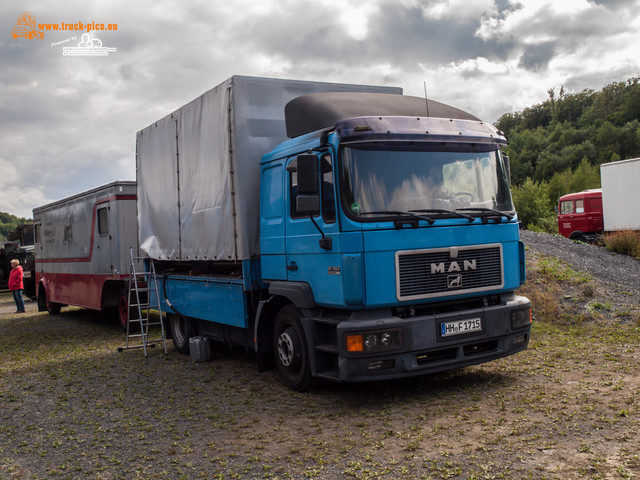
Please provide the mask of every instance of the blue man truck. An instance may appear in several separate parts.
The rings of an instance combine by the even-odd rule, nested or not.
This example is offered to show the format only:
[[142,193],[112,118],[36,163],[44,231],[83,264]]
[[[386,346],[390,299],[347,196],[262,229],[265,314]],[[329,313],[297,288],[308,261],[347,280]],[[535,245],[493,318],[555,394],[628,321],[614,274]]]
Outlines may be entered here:
[[514,291],[525,282],[525,255],[510,191],[508,161],[500,149],[507,142],[501,132],[464,111],[431,100],[403,95],[399,88],[235,76],[137,133],[138,230],[141,251],[154,260],[163,310],[168,312],[169,329],[176,349],[186,354],[195,336],[255,350],[259,370],[277,367],[285,383],[295,390],[306,390],[313,378],[341,381],[368,381],[420,375],[482,363],[525,350],[531,331],[531,302]]

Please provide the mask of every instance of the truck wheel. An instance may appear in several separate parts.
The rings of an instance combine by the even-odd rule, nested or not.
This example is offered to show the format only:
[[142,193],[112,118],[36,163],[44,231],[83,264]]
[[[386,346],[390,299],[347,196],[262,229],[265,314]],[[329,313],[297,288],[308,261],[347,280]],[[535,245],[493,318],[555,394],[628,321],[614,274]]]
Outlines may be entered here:
[[120,292],[117,309],[117,315],[116,317],[119,324],[124,331],[126,331],[127,327],[128,318],[129,312],[128,295],[126,289]]
[[309,356],[304,332],[301,321],[301,315],[298,309],[290,304],[282,308],[276,317],[274,335],[274,348],[276,364],[280,374],[286,384],[291,388],[297,391],[305,391],[311,383],[311,373]]
[[38,312],[42,312],[47,310],[47,306],[46,295],[45,290],[43,286],[40,286],[38,292],[37,300]]
[[48,301],[44,287],[41,286],[39,291],[38,300],[38,311],[46,311],[52,315],[59,314],[61,310],[62,305],[58,303],[50,302]]
[[52,315],[59,314],[61,310],[62,305],[57,303],[51,302],[47,302],[47,309],[48,313]]
[[582,232],[573,232],[569,237],[570,240],[584,242],[582,243],[587,243],[588,239],[586,235]]
[[184,317],[174,314],[168,314],[169,320],[169,328],[173,343],[177,351],[183,354],[189,354],[189,339],[195,335],[188,321]]

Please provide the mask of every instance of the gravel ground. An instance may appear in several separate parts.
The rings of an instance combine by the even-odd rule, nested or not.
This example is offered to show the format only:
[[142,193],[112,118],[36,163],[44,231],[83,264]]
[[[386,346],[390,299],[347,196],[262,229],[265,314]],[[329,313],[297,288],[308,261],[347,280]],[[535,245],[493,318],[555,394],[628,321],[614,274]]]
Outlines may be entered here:
[[529,251],[557,257],[569,264],[576,270],[587,272],[600,282],[614,284],[640,293],[640,261],[628,256],[611,252],[601,246],[575,242],[559,235],[552,235],[522,230],[521,237]]

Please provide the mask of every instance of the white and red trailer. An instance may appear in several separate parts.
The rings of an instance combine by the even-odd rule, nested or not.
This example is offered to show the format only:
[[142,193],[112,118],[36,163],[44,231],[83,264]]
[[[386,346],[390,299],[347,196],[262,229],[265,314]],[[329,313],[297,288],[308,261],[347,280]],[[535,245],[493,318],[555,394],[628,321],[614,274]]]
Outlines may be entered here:
[[130,247],[137,256],[136,181],[115,181],[110,183],[64,199],[33,209],[36,262],[36,292],[39,310],[57,314],[63,306],[72,305],[102,311],[113,317],[126,326],[128,303],[127,285],[130,268]]

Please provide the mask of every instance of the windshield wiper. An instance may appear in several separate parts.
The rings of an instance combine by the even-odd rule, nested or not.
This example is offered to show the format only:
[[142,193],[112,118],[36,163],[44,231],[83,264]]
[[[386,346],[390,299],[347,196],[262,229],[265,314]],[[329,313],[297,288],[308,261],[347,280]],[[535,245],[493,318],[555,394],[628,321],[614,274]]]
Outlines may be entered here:
[[427,222],[431,225],[436,221],[427,216],[419,215],[411,212],[386,210],[382,210],[384,211],[379,211],[359,212],[358,215],[387,215],[408,216],[419,220],[423,220]]
[[469,215],[456,211],[444,209],[420,209],[418,210],[411,210],[408,212],[425,213],[431,213],[448,214],[464,218],[472,222],[476,219]]
[[484,212],[489,215],[477,215],[485,221],[488,218],[496,216],[501,217],[505,217],[509,220],[514,219],[514,214],[493,209],[481,207],[471,207],[467,208],[459,208],[455,210],[460,211],[473,211]]

